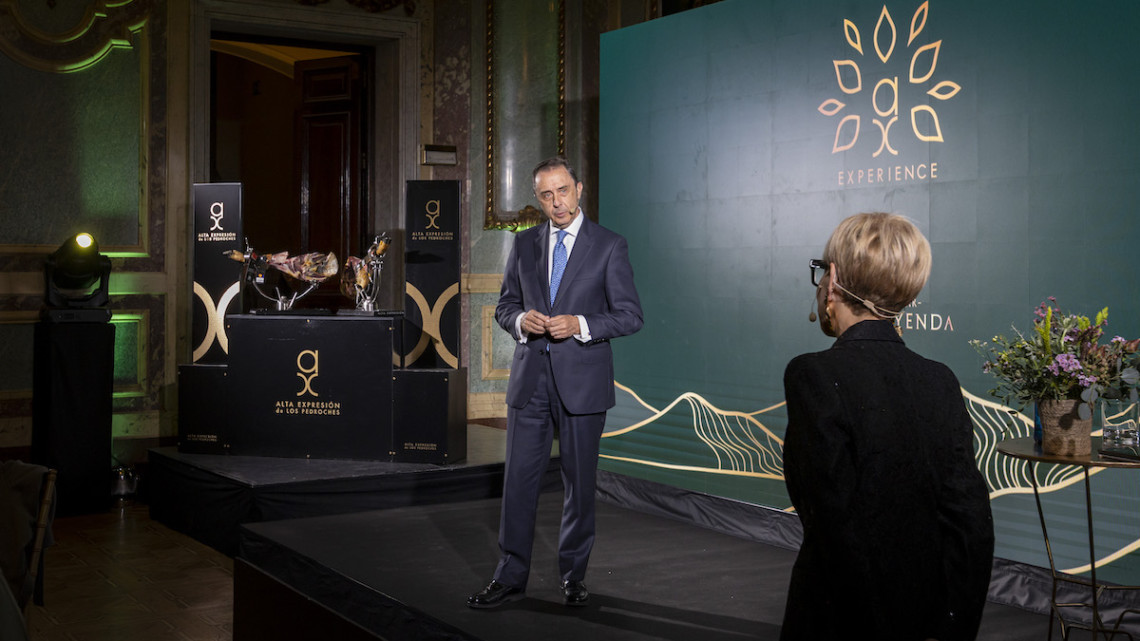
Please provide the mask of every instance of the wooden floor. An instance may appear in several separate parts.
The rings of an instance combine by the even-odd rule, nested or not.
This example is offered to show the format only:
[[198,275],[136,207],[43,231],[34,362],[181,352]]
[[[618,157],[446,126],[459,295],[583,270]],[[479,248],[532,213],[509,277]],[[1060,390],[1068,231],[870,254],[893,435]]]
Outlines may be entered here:
[[110,641],[137,640],[208,641],[232,639],[233,563],[230,558],[150,519],[146,505],[125,503],[104,514],[56,518],[53,529],[55,542],[45,553],[45,606],[32,606],[27,617],[32,641]]

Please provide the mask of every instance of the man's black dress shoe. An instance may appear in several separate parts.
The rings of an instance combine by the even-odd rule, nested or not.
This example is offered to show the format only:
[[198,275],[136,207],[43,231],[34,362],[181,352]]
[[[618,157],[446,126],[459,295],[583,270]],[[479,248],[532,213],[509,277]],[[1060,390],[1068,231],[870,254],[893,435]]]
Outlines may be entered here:
[[563,580],[560,585],[563,596],[563,601],[566,606],[584,606],[588,604],[589,596],[588,590],[582,581],[570,580]]
[[524,589],[507,586],[497,581],[493,580],[479,592],[472,595],[468,598],[466,603],[468,607],[479,609],[495,608],[505,603],[524,598]]

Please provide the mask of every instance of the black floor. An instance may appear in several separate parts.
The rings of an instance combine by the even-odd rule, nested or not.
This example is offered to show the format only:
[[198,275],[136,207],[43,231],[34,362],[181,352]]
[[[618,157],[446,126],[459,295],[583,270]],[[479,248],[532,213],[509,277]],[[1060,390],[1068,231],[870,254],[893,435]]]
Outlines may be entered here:
[[[495,566],[499,503],[493,499],[253,524],[243,527],[241,557],[272,575],[291,575],[286,583],[366,629],[388,638],[452,638],[494,640],[570,639],[711,641],[778,638],[789,574],[796,553],[689,524],[600,502],[597,540],[587,582],[592,595],[588,608],[565,608],[559,598],[555,560],[560,503],[559,493],[546,493],[541,500],[533,570],[526,599],[491,611],[470,610],[464,600],[488,580]],[[1047,617],[991,602],[985,610],[979,640],[1038,640],[1047,637]],[[239,578],[234,592],[242,592]]]

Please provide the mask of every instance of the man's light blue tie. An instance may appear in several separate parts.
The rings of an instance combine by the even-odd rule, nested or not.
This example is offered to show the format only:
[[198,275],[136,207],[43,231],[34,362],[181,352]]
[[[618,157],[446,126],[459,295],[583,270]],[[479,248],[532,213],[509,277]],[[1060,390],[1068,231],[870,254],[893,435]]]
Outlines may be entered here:
[[567,261],[567,251],[562,239],[567,235],[567,230],[558,230],[557,235],[557,243],[553,252],[553,264],[550,285],[550,304],[553,305],[564,271]]

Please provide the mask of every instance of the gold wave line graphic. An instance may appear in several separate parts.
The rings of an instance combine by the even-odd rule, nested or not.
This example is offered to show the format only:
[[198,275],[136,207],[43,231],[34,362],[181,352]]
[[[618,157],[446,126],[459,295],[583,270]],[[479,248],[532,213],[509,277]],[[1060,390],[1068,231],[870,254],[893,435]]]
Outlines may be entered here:
[[747,414],[753,416],[769,412],[773,410],[786,405],[786,402],[782,401],[766,408]]
[[630,395],[640,404],[647,409],[653,412],[657,412],[658,410],[647,403],[632,389],[624,385],[619,382],[615,381],[614,386]]
[[[1140,538],[1117,551],[1096,561],[1096,567],[1099,568],[1140,549]],[[1077,574],[1091,571],[1092,564],[1084,564],[1084,565],[1072,568],[1059,570],[1071,574]]]
[[[615,387],[625,392],[630,395],[641,405],[647,409],[654,412],[659,411],[645,401],[631,388],[615,381]],[[782,401],[768,407],[752,412],[746,414],[750,416],[753,416],[769,412],[778,408],[786,405],[786,402]]]
[[[783,480],[783,475],[773,475],[769,473],[755,472],[745,472],[732,470],[716,469],[707,467],[665,463],[627,457],[622,457],[604,454],[600,454],[599,457],[617,461],[673,470],[698,472],[712,474],[739,476],[744,476],[777,480]],[[787,510],[794,510],[794,508],[787,508]]]
[[758,413],[769,411],[783,403],[752,413],[724,410],[713,405],[696,393],[685,392],[672,401],[666,408],[659,410],[647,403],[628,387],[615,382],[615,386],[631,395],[644,407],[653,412],[652,416],[627,427],[602,434],[604,439],[628,433],[656,421],[683,401],[689,405],[696,437],[711,449],[717,460],[717,468],[704,468],[696,467],[692,469],[732,473],[739,473],[746,476],[757,475],[764,478],[783,479],[782,460],[783,441],[753,416]]
[[[782,479],[782,452],[783,442],[764,426],[749,415],[742,413],[722,412],[694,393],[685,399],[689,404],[693,414],[697,437],[712,449],[718,461],[718,469],[730,469],[740,471],[761,470],[765,473],[777,475]],[[752,423],[764,432],[767,442],[760,442],[752,428]]]
[[[748,413],[720,409],[710,403],[698,394],[691,392],[684,393],[676,398],[665,408],[660,410],[647,403],[632,389],[620,383],[615,381],[615,387],[629,394],[641,405],[655,415],[626,427],[603,434],[603,438],[621,435],[637,429],[655,421],[669,411],[683,400],[698,399],[701,404],[711,409],[718,414],[729,416],[737,416],[750,419],[754,415],[763,414],[786,404],[781,402],[763,409]],[[755,423],[782,446],[783,442],[764,426],[757,421],[749,421]]]
[[[712,450],[717,460],[717,468],[676,464],[603,454],[602,458],[663,469],[779,480],[783,480],[782,457],[783,441],[754,417],[782,406],[782,402],[755,412],[726,411],[716,407],[697,393],[684,392],[663,409],[657,409],[643,400],[631,389],[615,381],[615,386],[630,395],[654,415],[629,426],[603,434],[603,438],[622,435],[653,423],[684,401],[690,406],[695,436]],[[1080,482],[1084,478],[1080,466],[1052,464],[1031,465],[1029,461],[1006,456],[997,452],[997,444],[1004,439],[1031,436],[1033,427],[1032,419],[1009,407],[974,395],[964,388],[960,388],[974,426],[975,460],[989,487],[991,500],[1004,495],[1033,493],[1033,473],[1040,493],[1056,492]],[[1096,561],[1096,568],[1106,565],[1140,548],[1140,538]],[[1092,566],[1086,565],[1065,570],[1070,573],[1087,572]],[[1090,476],[1100,473],[1104,468],[1091,468]]]

